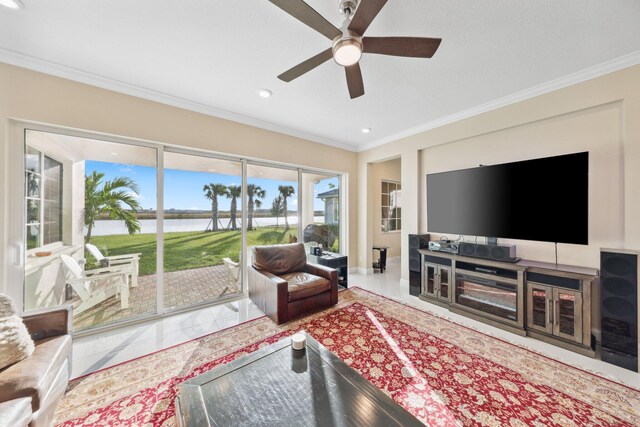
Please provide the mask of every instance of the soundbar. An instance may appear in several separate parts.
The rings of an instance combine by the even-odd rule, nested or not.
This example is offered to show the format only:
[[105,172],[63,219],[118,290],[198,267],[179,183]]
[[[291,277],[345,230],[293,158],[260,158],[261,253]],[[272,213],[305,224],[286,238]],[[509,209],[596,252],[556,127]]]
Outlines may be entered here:
[[464,256],[480,258],[513,263],[518,261],[521,259],[516,256],[516,247],[512,245],[491,245],[463,242],[459,245],[459,254]]

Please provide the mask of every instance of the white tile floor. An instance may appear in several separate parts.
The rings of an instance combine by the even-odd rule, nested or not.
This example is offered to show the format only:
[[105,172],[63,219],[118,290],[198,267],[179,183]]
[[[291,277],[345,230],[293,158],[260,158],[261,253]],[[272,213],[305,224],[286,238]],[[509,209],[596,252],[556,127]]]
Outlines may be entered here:
[[[73,374],[74,378],[199,337],[262,316],[261,311],[246,298],[235,302],[174,315],[156,321],[75,339],[73,351]],[[418,308],[444,316],[454,321],[490,334],[528,347],[569,364],[585,369],[595,371],[634,387],[640,387],[640,374],[629,371],[531,338],[521,337],[450,312],[446,309],[423,301],[409,294],[408,283],[400,281],[400,267],[398,262],[389,264],[384,274],[365,275],[349,274],[349,286],[357,286],[405,303]]]

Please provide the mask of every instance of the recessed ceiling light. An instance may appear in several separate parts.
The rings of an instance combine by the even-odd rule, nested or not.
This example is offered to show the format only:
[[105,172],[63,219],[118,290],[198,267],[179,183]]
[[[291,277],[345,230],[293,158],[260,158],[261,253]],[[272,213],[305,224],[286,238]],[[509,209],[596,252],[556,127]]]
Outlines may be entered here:
[[[119,154],[117,152],[113,152],[111,153],[113,156],[117,156]],[[0,0],[1,1],[3,0]]]
[[216,169],[208,169],[209,172],[216,172]]
[[[258,91],[259,96],[260,96],[264,98],[268,98],[272,96],[273,94],[271,90],[267,89],[262,89]],[[1,1],[3,0],[0,0]]]
[[0,0],[0,5],[1,5],[14,10],[21,9],[25,7],[21,0]]
[[365,128],[361,129],[361,132],[366,134],[371,132],[371,128]]

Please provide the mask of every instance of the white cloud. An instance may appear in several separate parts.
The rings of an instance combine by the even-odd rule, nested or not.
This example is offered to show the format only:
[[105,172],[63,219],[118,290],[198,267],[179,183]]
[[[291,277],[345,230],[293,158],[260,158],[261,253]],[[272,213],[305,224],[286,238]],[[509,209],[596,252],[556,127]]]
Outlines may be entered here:
[[140,194],[138,194],[132,191],[131,191],[127,193],[127,195],[139,201],[145,200],[144,199],[144,197]]
[[131,166],[122,164],[124,165],[122,165],[119,166],[119,170],[120,172],[125,174],[134,175],[135,173],[134,169]]

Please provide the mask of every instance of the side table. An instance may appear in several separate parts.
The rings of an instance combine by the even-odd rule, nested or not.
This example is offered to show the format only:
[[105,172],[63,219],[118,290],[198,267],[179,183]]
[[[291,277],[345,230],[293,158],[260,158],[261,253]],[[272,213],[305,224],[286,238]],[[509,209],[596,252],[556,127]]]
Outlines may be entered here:
[[308,256],[309,262],[333,268],[338,270],[338,284],[346,289],[348,286],[348,270],[347,268],[348,260],[347,256],[329,252],[323,252],[322,256],[310,254]]
[[[388,247],[382,246],[373,246],[374,259],[373,264],[373,269],[379,269],[382,274],[386,268],[386,264],[387,254]],[[377,260],[375,258],[375,252],[377,251],[379,252],[379,256]]]

